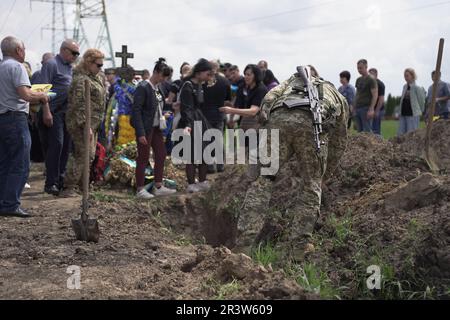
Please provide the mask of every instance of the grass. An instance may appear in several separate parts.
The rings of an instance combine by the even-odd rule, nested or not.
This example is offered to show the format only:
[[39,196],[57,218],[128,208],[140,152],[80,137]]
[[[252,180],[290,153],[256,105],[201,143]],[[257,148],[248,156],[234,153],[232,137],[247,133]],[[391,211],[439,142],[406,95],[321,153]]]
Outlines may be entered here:
[[332,286],[331,281],[326,273],[322,271],[315,265],[311,263],[307,263],[302,266],[296,265],[291,265],[285,270],[288,275],[294,278],[299,285],[307,291],[312,292],[319,295],[322,299],[341,299],[337,290]]
[[202,284],[203,288],[210,290],[213,292],[215,301],[216,300],[224,300],[231,296],[232,295],[238,293],[241,289],[241,285],[238,280],[234,279],[230,282],[225,284],[223,284],[219,282],[213,278],[209,278]]
[[340,218],[337,218],[333,213],[328,219],[328,224],[333,228],[335,233],[335,237],[333,239],[335,243],[336,247],[337,246],[345,245],[344,244],[348,238],[348,237],[352,235],[352,220],[351,211],[349,211],[346,215]]
[[[390,139],[396,136],[397,134],[398,127],[399,123],[399,121],[395,120],[384,120],[383,119],[382,124],[381,132],[384,139]],[[421,121],[420,128],[425,128],[425,123]],[[352,133],[356,133],[355,132],[352,128]]]
[[278,261],[279,257],[278,254],[273,246],[270,243],[265,245],[261,244],[255,249],[253,250],[252,255],[253,260],[263,266],[266,267],[273,264]]

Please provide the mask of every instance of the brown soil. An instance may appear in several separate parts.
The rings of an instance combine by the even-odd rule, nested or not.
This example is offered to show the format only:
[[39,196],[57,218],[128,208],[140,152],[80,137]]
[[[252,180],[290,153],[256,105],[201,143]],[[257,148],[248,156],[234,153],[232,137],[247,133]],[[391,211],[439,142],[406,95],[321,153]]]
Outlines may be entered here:
[[[92,192],[90,204],[90,214],[99,220],[102,238],[98,244],[87,244],[75,240],[70,224],[70,218],[76,218],[80,211],[81,197],[61,199],[43,194],[42,165],[34,165],[30,179],[31,189],[23,194],[23,206],[33,213],[33,219],[1,218],[0,223],[0,299],[213,299],[217,298],[258,299],[306,299],[314,296],[304,292],[293,280],[289,280],[280,272],[269,271],[257,265],[247,256],[235,254],[224,248],[214,248],[199,243],[195,244],[181,233],[176,233],[163,222],[171,212],[159,212],[154,203],[137,202],[130,191],[121,192],[102,189]],[[81,290],[67,290],[67,268],[73,265],[81,267]],[[158,200],[158,203],[181,201],[176,198]],[[226,288],[233,280],[236,285]]]
[[[239,254],[240,246],[250,245],[241,242],[242,234],[251,229],[259,230],[265,222],[237,219],[245,213],[264,215],[269,212],[265,198],[258,195],[265,193],[270,180],[246,181],[243,167],[227,168],[225,174],[213,177],[218,181],[212,192],[198,196],[183,194],[147,202],[137,202],[130,188],[97,187],[91,194],[90,213],[99,220],[102,234],[99,244],[87,244],[75,241],[69,220],[79,215],[81,197],[62,199],[43,194],[42,165],[34,165],[30,180],[32,188],[24,193],[23,206],[35,216],[28,220],[0,218],[0,298],[39,299],[55,298],[70,299],[216,299],[284,299],[347,298],[450,298],[450,178],[447,174],[450,169],[449,122],[439,121],[435,126],[432,146],[439,159],[440,175],[431,175],[421,153],[423,146],[423,130],[389,141],[366,134],[350,136],[347,151],[335,175],[324,188],[322,213],[302,266],[313,266],[322,279],[321,285],[333,288],[331,296],[311,287],[303,289],[281,268],[262,267],[243,254]],[[365,287],[369,265],[379,265],[383,272],[383,291],[369,292]],[[81,290],[67,290],[67,266],[81,266]],[[171,175],[180,184],[184,182],[179,169],[170,167]],[[283,266],[287,261],[278,261],[277,266]]]

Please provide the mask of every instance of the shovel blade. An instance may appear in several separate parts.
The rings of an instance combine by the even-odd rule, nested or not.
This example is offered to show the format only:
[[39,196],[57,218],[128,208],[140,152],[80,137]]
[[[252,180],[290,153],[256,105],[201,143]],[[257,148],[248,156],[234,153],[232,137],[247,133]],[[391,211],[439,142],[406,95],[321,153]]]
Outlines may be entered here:
[[95,219],[89,219],[85,222],[84,222],[80,219],[75,219],[77,220],[72,220],[72,227],[75,233],[77,240],[87,242],[91,242],[98,243],[99,241],[100,234],[98,221]]

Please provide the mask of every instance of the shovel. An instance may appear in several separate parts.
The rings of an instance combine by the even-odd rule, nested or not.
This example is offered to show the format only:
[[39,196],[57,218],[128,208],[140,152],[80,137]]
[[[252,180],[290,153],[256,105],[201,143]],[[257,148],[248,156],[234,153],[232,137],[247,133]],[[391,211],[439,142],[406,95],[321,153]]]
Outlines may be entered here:
[[90,84],[87,79],[84,84],[85,88],[85,115],[86,119],[84,131],[84,142],[85,148],[83,172],[83,185],[82,206],[81,219],[72,219],[72,227],[75,233],[77,240],[87,242],[93,242],[97,243],[99,240],[100,232],[98,223],[96,219],[89,219],[88,212],[89,181],[90,173],[90,148],[91,143],[90,138],[91,116],[91,105]]
[[[436,103],[438,85],[438,81],[434,80],[432,94],[432,98],[431,103],[429,109],[427,129],[425,139],[425,143],[424,154],[423,156],[427,163],[430,169],[434,174],[439,173],[439,165],[438,167],[439,160],[437,155],[434,149],[430,147],[431,133],[432,133]],[[435,71],[436,73],[436,78],[440,75],[441,71],[441,67],[443,54],[444,43],[444,39],[440,39],[438,54],[437,62]]]

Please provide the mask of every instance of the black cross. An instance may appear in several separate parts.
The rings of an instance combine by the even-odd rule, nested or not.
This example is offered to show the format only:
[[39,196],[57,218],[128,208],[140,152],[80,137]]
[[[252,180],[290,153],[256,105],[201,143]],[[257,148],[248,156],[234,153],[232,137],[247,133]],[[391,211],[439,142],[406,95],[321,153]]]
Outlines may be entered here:
[[132,53],[128,53],[127,49],[127,45],[122,45],[122,52],[117,52],[115,53],[115,57],[123,59],[122,60],[121,67],[124,68],[127,66],[127,61],[128,59],[132,59],[134,58],[134,54]]

